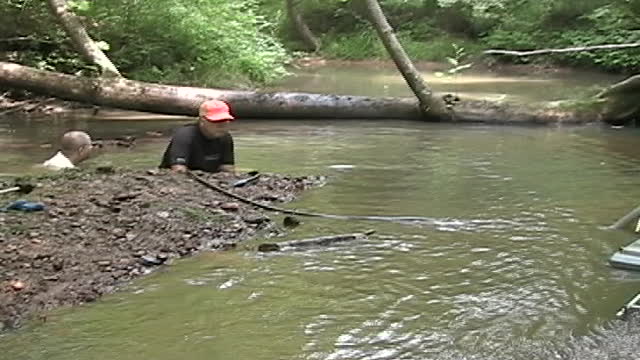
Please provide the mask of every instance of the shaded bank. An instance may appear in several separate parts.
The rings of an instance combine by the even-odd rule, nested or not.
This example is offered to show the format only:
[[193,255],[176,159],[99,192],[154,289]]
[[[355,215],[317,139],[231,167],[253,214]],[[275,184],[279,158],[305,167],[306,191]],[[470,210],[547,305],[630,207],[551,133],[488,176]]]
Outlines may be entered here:
[[[38,182],[38,187],[25,198],[43,202],[47,209],[42,213],[0,212],[0,262],[3,270],[0,275],[0,327],[16,327],[32,316],[61,305],[72,305],[95,301],[101,295],[112,292],[127,281],[149,272],[158,265],[207,249],[227,249],[263,230],[267,234],[277,234],[281,230],[263,213],[199,186],[184,176],[166,172],[148,171],[94,173],[74,170],[49,178],[31,179]],[[319,179],[308,177],[295,178],[273,175],[263,175],[258,182],[232,191],[268,203],[291,201],[301,190],[318,183]],[[228,174],[202,174],[209,180],[225,187],[238,178]],[[16,199],[20,195],[3,196],[2,203]],[[2,187],[10,186],[13,180],[4,180]]]

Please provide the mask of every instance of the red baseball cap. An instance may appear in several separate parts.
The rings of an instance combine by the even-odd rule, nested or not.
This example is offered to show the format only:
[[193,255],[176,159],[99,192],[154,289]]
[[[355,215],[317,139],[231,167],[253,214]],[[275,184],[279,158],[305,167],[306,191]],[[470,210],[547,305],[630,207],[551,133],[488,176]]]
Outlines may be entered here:
[[231,121],[235,118],[230,114],[230,110],[228,105],[226,102],[218,100],[209,100],[204,102],[200,105],[199,112],[199,116],[205,119],[210,122],[218,122]]

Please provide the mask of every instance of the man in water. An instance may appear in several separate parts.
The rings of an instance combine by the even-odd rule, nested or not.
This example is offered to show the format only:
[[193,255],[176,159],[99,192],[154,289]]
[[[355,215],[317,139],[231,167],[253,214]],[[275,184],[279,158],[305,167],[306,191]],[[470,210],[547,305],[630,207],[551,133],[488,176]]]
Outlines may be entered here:
[[44,162],[42,165],[47,168],[53,170],[59,170],[69,168],[74,168],[81,162],[89,158],[93,148],[91,138],[87,133],[80,131],[70,131],[65,133],[62,137],[60,145],[60,150],[52,157]]
[[174,133],[170,142],[164,153],[160,168],[168,168],[176,172],[185,172],[189,170],[200,170],[208,172],[234,172],[234,148],[233,139],[227,128],[229,122],[234,120],[227,103],[217,100],[208,100],[201,104],[197,124],[190,124],[177,129]]

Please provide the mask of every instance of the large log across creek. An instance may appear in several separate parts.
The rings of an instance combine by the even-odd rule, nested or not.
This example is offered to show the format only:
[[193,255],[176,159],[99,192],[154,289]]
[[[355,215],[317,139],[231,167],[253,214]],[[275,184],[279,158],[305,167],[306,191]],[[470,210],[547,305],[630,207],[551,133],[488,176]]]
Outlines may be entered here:
[[[181,115],[196,115],[199,104],[206,99],[220,99],[230,103],[233,111],[239,118],[306,119],[399,119],[435,121],[476,122],[500,124],[522,123],[553,124],[567,123],[575,124],[613,119],[619,120],[606,105],[610,102],[607,97],[594,98],[586,102],[569,101],[539,103],[523,105],[498,102],[461,99],[448,104],[448,113],[422,113],[415,98],[381,98],[360,96],[315,94],[311,93],[241,91],[166,85],[142,82],[120,78],[91,78],[45,71],[13,63],[0,62],[0,87],[22,89],[62,99],[132,110]],[[452,95],[444,95],[445,102]]]

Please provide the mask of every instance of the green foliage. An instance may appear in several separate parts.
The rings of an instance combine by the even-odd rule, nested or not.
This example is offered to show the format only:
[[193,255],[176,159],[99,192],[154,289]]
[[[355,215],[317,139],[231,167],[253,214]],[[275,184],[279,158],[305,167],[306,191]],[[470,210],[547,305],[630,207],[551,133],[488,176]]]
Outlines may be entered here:
[[264,84],[285,74],[283,63],[289,59],[285,50],[271,34],[271,23],[255,13],[255,3],[248,0],[231,2],[222,0],[141,0],[133,2],[128,0],[94,1],[86,14],[98,24],[91,30],[109,43],[112,49],[109,55],[120,69],[134,78],[217,86],[232,79],[240,83],[255,82]]
[[346,34],[339,34],[326,36],[322,41],[326,45],[322,50],[322,54],[329,57],[351,60],[356,60],[372,58],[375,59],[388,57],[386,50],[373,29],[363,29],[359,32]]
[[[523,50],[547,48],[559,48],[611,44],[631,43],[640,41],[640,30],[638,26],[637,16],[621,3],[607,4],[596,8],[597,1],[587,1],[577,8],[588,11],[579,16],[575,13],[576,9],[572,9],[556,4],[548,9],[547,16],[542,16],[536,21],[523,22],[505,21],[503,27],[495,30],[484,39],[488,47],[519,50]],[[626,49],[614,51],[607,50],[583,52],[574,52],[551,56],[541,57],[537,59],[551,59],[556,62],[582,66],[596,66],[604,70],[621,71],[632,71],[640,69],[640,52],[636,49]],[[560,28],[548,27],[549,23],[555,21],[560,18],[566,21],[571,17],[573,26],[569,27],[565,26]],[[517,61],[527,61],[527,58],[518,58]]]
[[[229,86],[243,84],[264,83],[278,78],[287,73],[283,66],[289,60],[286,51],[274,36],[275,24],[255,12],[256,0],[141,0],[134,1],[124,0],[74,0],[68,2],[71,8],[84,19],[85,26],[90,34],[124,74],[134,79],[203,85]],[[48,8],[43,1],[29,0],[11,0],[0,3],[0,33],[7,37],[31,36],[35,40],[26,48],[5,58],[43,69],[74,73],[90,74],[94,69],[81,60],[71,47],[67,36],[48,12]]]
[[[325,37],[323,41],[326,45],[321,52],[326,57],[352,60],[375,59],[388,59],[389,55],[373,29],[363,27],[359,32],[344,34],[335,34]],[[424,61],[446,61],[448,57],[456,57],[456,51],[452,44],[458,44],[469,52],[475,53],[479,51],[479,46],[471,41],[446,35],[443,36],[433,37],[429,40],[415,39],[411,31],[401,31],[396,34],[407,53],[413,60]],[[460,59],[467,56],[466,52]]]
[[[67,0],[75,12],[83,17],[89,33],[126,76],[140,80],[225,87],[268,82],[285,74],[284,66],[290,59],[281,43],[285,43],[294,51],[297,47],[297,37],[287,17],[284,0]],[[404,47],[413,59],[427,61],[447,61],[447,57],[456,59],[452,43],[464,49],[468,58],[487,48],[522,50],[634,42],[640,41],[640,0],[379,0]],[[20,43],[18,51],[4,51],[0,42],[0,57],[45,69],[92,75],[96,69],[81,60],[53,18],[42,0],[7,0],[0,2],[0,32],[5,38],[30,36],[34,41]],[[310,27],[322,41],[321,55],[344,59],[387,59],[388,55],[368,21],[364,1],[350,0],[298,0],[298,8]],[[640,69],[640,49],[639,50],[598,51],[526,58],[518,57],[500,57],[501,61],[549,61],[581,66],[590,66],[613,71],[632,71]]]
[[491,48],[518,50],[526,50],[535,49],[539,42],[539,32],[531,32],[512,30],[497,29],[484,39],[485,43]]
[[454,76],[458,74],[467,69],[471,68],[472,63],[463,63],[463,61],[466,57],[466,52],[465,48],[455,44],[452,44],[453,51],[453,55],[449,57],[445,57],[450,67],[444,72],[437,72],[434,74],[438,77],[450,76]]
[[[470,57],[478,54],[481,49],[494,48],[524,50],[621,43],[639,41],[640,21],[640,0],[403,0],[379,0],[386,15],[408,53],[416,60],[446,61],[446,57],[451,55],[451,43],[459,44],[466,49]],[[388,58],[366,18],[363,1],[350,0],[300,0],[303,15],[317,35],[323,36],[323,51],[326,56],[348,59]],[[501,61],[522,62],[552,62],[594,67],[617,71],[633,71],[638,69],[640,59],[639,50],[627,50],[572,53],[561,55],[530,57],[501,57]],[[275,7],[282,0],[262,0],[261,3]]]

